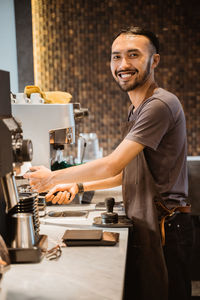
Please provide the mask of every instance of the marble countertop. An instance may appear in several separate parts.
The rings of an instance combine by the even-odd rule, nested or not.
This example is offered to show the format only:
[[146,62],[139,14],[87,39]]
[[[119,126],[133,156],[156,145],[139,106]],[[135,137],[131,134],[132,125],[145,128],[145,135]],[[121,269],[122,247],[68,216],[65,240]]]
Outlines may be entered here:
[[[39,263],[31,264],[17,264],[11,265],[11,269],[5,273],[2,283],[1,299],[10,300],[41,300],[75,300],[79,299],[96,300],[121,300],[123,296],[123,288],[126,258],[128,232],[128,228],[103,228],[104,231],[112,231],[121,233],[118,245],[107,247],[68,247],[62,248],[62,255],[57,261],[50,261],[45,258]],[[121,202],[121,189],[111,189],[107,191],[96,191],[91,205],[83,205],[57,206],[56,209],[65,210],[89,210],[89,214],[87,218],[76,218],[57,221],[47,217],[41,218],[40,234],[44,234],[48,235],[48,249],[56,245],[61,243],[61,239],[66,229],[87,228],[98,229],[92,225],[93,218],[100,215],[101,211],[95,211],[95,203],[102,201],[108,196],[118,197]],[[51,206],[48,210],[56,208]]]

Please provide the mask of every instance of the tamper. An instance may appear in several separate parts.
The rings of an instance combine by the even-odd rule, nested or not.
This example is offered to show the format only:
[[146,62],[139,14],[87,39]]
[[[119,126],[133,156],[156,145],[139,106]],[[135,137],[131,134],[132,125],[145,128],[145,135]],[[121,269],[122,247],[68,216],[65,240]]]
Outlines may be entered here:
[[106,198],[105,200],[106,212],[101,214],[102,221],[102,225],[103,224],[118,223],[118,214],[113,212],[113,208],[115,203],[115,199],[113,198]]

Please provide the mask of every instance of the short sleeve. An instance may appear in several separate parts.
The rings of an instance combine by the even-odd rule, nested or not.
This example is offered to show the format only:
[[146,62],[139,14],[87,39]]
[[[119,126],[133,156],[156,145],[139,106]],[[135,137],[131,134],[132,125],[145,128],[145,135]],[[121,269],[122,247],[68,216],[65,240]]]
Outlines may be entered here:
[[135,123],[125,138],[139,143],[143,145],[151,148],[156,150],[161,141],[163,137],[171,127],[173,120],[172,114],[168,106],[162,101],[158,99],[153,99],[142,107],[136,119]]

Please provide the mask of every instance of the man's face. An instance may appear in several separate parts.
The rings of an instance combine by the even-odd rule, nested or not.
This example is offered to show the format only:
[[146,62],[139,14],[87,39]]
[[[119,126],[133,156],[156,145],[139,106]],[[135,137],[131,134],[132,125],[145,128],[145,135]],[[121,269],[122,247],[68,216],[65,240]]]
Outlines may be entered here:
[[123,91],[129,92],[139,86],[142,86],[146,81],[148,79],[151,72],[151,62],[152,52],[150,42],[145,36],[137,35],[122,34],[114,40],[112,45],[111,62],[111,71],[114,78]]

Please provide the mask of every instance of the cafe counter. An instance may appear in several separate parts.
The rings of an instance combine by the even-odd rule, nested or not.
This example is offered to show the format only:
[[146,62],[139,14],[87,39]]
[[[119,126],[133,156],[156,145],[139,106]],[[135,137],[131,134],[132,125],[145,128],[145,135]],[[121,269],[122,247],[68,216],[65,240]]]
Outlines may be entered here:
[[66,229],[101,229],[105,231],[119,232],[119,242],[114,246],[94,246],[62,247],[62,255],[56,260],[49,260],[45,257],[38,263],[16,264],[12,264],[10,269],[5,274],[1,284],[1,288],[0,299],[7,300],[65,300],[63,299],[72,300],[82,299],[89,300],[119,300],[123,299],[123,291],[127,248],[128,228],[97,228],[92,225],[94,217],[99,216],[102,211],[94,209],[97,202],[104,201],[105,196],[114,196],[117,201],[121,201],[121,189],[111,189],[107,191],[96,191],[91,204],[56,206],[50,206],[47,210],[84,210],[89,212],[87,218],[67,218],[58,220],[47,218],[41,218],[40,233],[48,236],[48,249],[57,245],[61,245],[63,235]]

